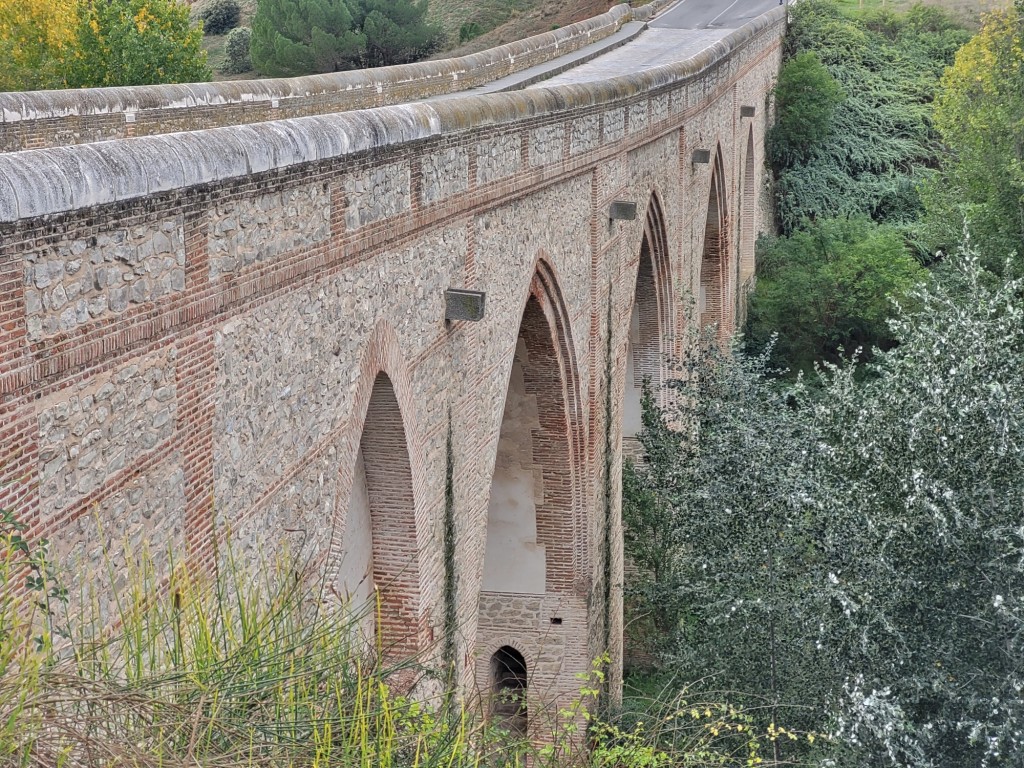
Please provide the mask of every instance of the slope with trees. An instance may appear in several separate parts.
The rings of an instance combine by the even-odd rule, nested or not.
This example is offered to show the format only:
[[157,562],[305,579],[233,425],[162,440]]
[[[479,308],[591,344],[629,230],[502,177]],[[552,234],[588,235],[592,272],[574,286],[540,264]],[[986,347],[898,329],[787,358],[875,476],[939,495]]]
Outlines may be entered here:
[[[762,723],[785,721],[828,738],[775,742],[775,759],[834,768],[982,768],[1019,765],[1024,748],[1024,605],[1024,282],[1017,253],[1021,121],[1021,0],[1011,10],[987,16],[980,34],[954,56],[947,43],[961,33],[914,11],[905,18],[871,14],[849,21],[818,0],[797,7],[790,63],[810,49],[822,67],[806,56],[779,93],[779,126],[771,139],[778,177],[807,177],[782,189],[808,195],[780,199],[794,226],[763,249],[754,301],[763,342],[756,356],[719,348],[711,338],[691,345],[676,379],[675,410],[663,415],[645,398],[644,464],[626,466],[623,479],[627,553],[640,571],[629,588],[637,623],[661,633],[660,669],[703,686],[733,691],[734,700],[762,710]],[[886,123],[907,99],[906,118],[919,110],[921,132],[893,137],[928,152],[867,178],[848,154],[816,166],[860,86],[838,72],[838,53],[856,61],[865,41],[880,33],[917,50],[928,49],[953,66],[921,70],[921,91],[861,105],[864,121]],[[842,178],[833,186],[849,209],[816,216],[835,201],[800,185],[826,166]],[[908,206],[880,206],[869,192],[906,185]],[[838,348],[843,340],[880,347],[850,361]],[[778,361],[816,372],[780,379]],[[920,265],[912,255],[934,252],[938,244],[947,253]],[[861,189],[861,208],[845,191]],[[841,138],[848,149],[864,136]]]
[[[935,123],[949,152],[942,171],[926,189],[929,232],[936,246],[948,251],[956,248],[966,226],[978,246],[990,254],[1014,252],[1024,258],[1024,42],[1024,2],[1018,0],[1012,8],[989,13],[979,34],[958,52],[954,64],[945,72],[935,111]],[[997,257],[989,266],[996,269],[1001,266]]]
[[[942,72],[969,35],[940,10],[918,6],[901,15],[882,10],[850,16],[829,0],[808,0],[795,5],[776,93],[778,120],[769,133],[767,147],[774,178],[775,203],[780,235],[761,244],[759,287],[750,304],[746,332],[751,350],[762,350],[776,331],[781,335],[772,362],[791,371],[809,370],[813,360],[839,360],[839,349],[886,347],[892,343],[886,326],[888,297],[902,298],[914,271],[913,260],[927,265],[933,252],[921,240],[919,223],[923,210],[917,185],[940,164],[941,146],[930,115]],[[852,314],[831,316],[829,306],[838,299],[836,280],[813,278],[839,270],[871,276],[871,293],[847,304]],[[780,328],[779,317],[805,315],[811,310],[813,324]],[[835,233],[857,229],[856,241]],[[890,249],[900,239],[904,244],[904,256]],[[879,271],[878,266],[888,262],[892,267]]]

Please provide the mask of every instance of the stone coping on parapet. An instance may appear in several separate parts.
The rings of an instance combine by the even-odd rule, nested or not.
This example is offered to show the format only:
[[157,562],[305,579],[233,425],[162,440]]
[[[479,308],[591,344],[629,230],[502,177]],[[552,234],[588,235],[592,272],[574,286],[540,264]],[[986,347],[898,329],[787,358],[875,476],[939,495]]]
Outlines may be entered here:
[[[555,30],[462,57],[301,77],[203,83],[0,93],[0,128],[20,123],[97,115],[125,116],[121,133],[108,139],[137,134],[146,112],[162,113],[159,117],[168,118],[171,111],[237,106],[278,110],[268,116],[231,114],[226,119],[252,123],[247,118],[272,119],[336,111],[384,106],[438,94],[464,90],[498,79],[574,51],[616,33],[633,15],[632,8],[622,3],[604,14]],[[196,127],[218,127],[216,123]]]
[[601,81],[485,95],[469,95],[440,102],[418,103],[194,131],[0,154],[0,222],[9,222],[149,196],[311,162],[321,161],[422,139],[621,102],[647,91],[684,82],[699,76],[763,32],[785,21],[787,8],[781,6],[738,29],[685,61]]

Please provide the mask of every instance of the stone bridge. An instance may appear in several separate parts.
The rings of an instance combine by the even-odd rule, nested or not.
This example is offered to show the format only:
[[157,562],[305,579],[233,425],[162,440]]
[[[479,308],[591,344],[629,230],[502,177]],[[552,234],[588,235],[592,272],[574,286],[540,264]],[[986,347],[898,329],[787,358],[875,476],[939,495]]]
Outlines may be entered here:
[[[623,561],[620,510],[622,445],[638,430],[641,380],[660,381],[685,329],[713,323],[730,333],[764,216],[762,149],[786,19],[781,7],[672,61],[611,75],[599,68],[509,92],[468,93],[616,33],[649,15],[657,3],[635,12],[622,5],[592,21],[462,59],[290,80],[0,95],[0,461],[0,505],[52,542],[76,589],[109,558],[120,569],[147,546],[164,570],[168,545],[197,566],[211,566],[227,540],[253,560],[287,546],[344,600],[380,595],[380,615],[362,621],[392,652],[417,653],[452,672],[466,693],[526,685],[531,722],[572,697],[593,657],[609,650],[613,685],[621,670]],[[460,319],[450,288],[485,293],[482,320]]]

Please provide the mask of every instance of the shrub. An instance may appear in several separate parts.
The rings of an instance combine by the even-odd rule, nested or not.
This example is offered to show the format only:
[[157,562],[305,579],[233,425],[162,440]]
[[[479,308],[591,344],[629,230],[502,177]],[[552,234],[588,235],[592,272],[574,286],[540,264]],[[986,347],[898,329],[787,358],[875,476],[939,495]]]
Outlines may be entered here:
[[234,74],[245,72],[252,69],[252,65],[249,52],[250,48],[251,32],[248,27],[239,27],[234,29],[228,34],[225,47],[226,61],[223,71],[227,73]]
[[470,21],[461,25],[459,29],[459,39],[460,43],[465,43],[477,37],[483,33],[483,28],[476,22]]
[[204,26],[204,34],[215,35],[223,34],[234,28],[240,23],[241,11],[238,0],[212,0],[199,11],[198,16],[202,21]]

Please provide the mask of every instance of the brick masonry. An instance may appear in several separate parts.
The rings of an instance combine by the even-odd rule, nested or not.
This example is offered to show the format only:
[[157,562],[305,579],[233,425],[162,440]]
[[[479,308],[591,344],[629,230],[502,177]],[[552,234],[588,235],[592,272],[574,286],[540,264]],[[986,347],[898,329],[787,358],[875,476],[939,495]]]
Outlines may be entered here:
[[[359,479],[368,495],[373,539],[372,577],[385,596],[381,633],[395,650],[435,652],[444,633],[444,507],[449,425],[454,442],[458,678],[466,693],[490,691],[490,654],[510,644],[527,660],[534,725],[571,699],[592,657],[610,650],[613,691],[620,675],[622,555],[619,509],[623,407],[633,304],[641,302],[636,372],[660,373],[650,350],[678,348],[678,331],[702,322],[694,306],[704,262],[715,261],[717,322],[732,325],[740,280],[748,279],[754,235],[762,225],[763,146],[784,21],[772,13],[704,56],[613,87],[576,86],[154,137],[0,155],[0,503],[30,525],[32,535],[52,538],[78,590],[108,561],[120,575],[142,546],[207,567],[228,538],[252,559],[286,546],[329,579],[339,571],[353,486]],[[482,589],[489,499],[514,354],[521,341],[530,352],[523,373],[525,392],[536,399],[537,426],[530,430],[536,478],[536,535],[547,556],[543,595]],[[486,317],[478,323],[444,321],[444,289],[451,287],[486,291]],[[104,173],[114,159],[148,172],[141,178],[114,174],[109,185],[74,180]],[[636,221],[609,221],[612,200],[637,202]],[[605,501],[605,445],[611,445],[611,502]],[[712,163],[692,164],[694,149],[711,149]],[[288,151],[270,145],[286,134],[295,140]],[[604,423],[609,384],[613,422]],[[366,477],[354,477],[360,452]]]

